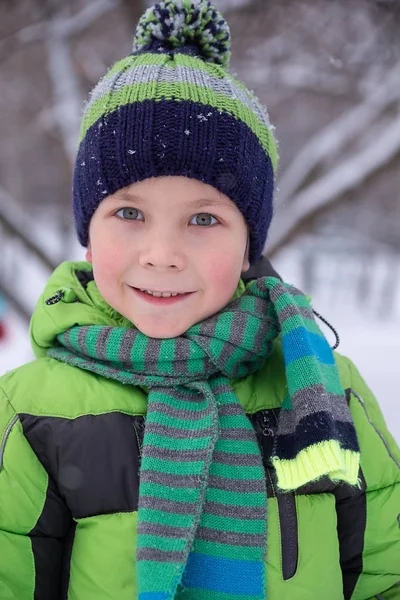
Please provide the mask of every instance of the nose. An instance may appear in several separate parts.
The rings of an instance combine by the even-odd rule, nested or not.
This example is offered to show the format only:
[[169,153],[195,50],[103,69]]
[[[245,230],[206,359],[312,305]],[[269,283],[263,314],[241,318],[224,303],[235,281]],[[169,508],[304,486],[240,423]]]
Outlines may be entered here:
[[140,252],[139,262],[142,267],[147,268],[167,269],[172,268],[180,270],[184,267],[184,258],[182,246],[182,242],[177,235],[166,231],[154,231],[148,234],[143,240],[142,246]]

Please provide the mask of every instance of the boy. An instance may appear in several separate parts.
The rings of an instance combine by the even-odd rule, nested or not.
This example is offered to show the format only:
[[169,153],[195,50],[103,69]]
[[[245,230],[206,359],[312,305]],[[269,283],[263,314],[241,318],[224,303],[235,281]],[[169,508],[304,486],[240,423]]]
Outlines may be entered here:
[[253,95],[227,73],[230,40],[228,25],[210,2],[162,2],[145,13],[138,26],[132,55],[116,64],[94,90],[86,108],[74,177],[74,212],[79,239],[87,249],[87,263],[63,263],[52,276],[31,322],[31,337],[37,360],[0,378],[0,599],[45,600],[165,599],[278,600],[400,598],[400,454],[371,393],[348,358],[333,353],[314,320],[312,309],[303,293],[274,277],[241,278],[260,257],[272,216],[272,200],[277,161],[276,145],[266,112]]

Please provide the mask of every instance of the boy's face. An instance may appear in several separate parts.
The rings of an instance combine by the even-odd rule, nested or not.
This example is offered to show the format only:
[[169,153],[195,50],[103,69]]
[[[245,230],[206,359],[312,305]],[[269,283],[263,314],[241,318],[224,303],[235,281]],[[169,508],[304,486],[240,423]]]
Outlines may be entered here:
[[[103,200],[92,217],[89,233],[90,241],[86,257],[93,265],[94,277],[100,292],[109,305],[135,325],[142,333],[155,338],[170,338],[179,336],[194,324],[200,322],[216,313],[228,303],[236,289],[241,273],[249,269],[247,241],[248,232],[246,223],[240,211],[230,199],[211,186],[194,179],[173,176],[148,179],[130,185]],[[173,300],[154,299],[137,288],[153,291],[188,293]]]

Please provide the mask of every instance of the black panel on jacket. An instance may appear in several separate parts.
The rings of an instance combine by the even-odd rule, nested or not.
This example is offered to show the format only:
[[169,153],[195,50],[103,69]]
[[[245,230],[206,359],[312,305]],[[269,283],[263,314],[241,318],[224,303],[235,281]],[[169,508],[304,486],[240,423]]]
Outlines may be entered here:
[[360,478],[362,482],[362,489],[351,488],[348,486],[338,486],[335,491],[337,519],[337,526],[339,542],[340,556],[340,563],[342,572],[344,599],[350,600],[363,568],[362,553],[363,553],[367,516],[366,489],[366,483],[362,472],[360,468]]
[[53,480],[49,477],[45,501],[42,512],[35,526],[29,534],[31,541],[36,571],[34,600],[51,600],[58,599],[60,594],[60,579],[63,568],[65,539],[73,521],[70,512],[61,497]]
[[62,564],[61,584],[60,595],[59,600],[68,600],[68,592],[70,577],[70,568],[73,545],[75,537],[76,526],[76,522],[73,522],[65,540],[64,547],[64,552]]
[[41,417],[24,414],[20,415],[25,435],[36,454],[52,478],[57,482],[61,495],[65,500],[74,518],[78,518],[124,511],[136,511],[138,504],[139,475],[137,466],[139,457],[137,441],[134,432],[132,417],[118,412],[99,415],[87,415],[72,419],[53,417]]
[[33,551],[35,568],[35,581],[34,600],[58,600],[60,596],[60,584],[64,551],[64,539],[53,537],[31,535],[32,551]]

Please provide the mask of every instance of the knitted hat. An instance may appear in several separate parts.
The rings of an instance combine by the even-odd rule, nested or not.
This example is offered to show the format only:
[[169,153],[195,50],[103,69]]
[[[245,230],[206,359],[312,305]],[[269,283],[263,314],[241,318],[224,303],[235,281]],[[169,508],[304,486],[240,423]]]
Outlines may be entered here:
[[262,253],[273,212],[273,191],[278,158],[276,144],[267,112],[254,95],[227,71],[230,57],[230,31],[227,23],[211,2],[204,0],[167,0],[147,9],[138,23],[132,54],[115,64],[93,89],[82,120],[80,142],[74,173],[73,199],[75,220],[80,244],[87,246],[90,220],[103,198],[132,183],[152,177],[172,175],[187,176],[211,185],[229,197],[241,211],[250,229],[249,262],[254,263]]

